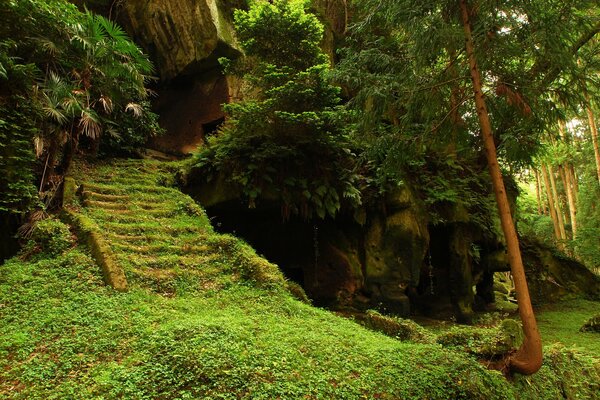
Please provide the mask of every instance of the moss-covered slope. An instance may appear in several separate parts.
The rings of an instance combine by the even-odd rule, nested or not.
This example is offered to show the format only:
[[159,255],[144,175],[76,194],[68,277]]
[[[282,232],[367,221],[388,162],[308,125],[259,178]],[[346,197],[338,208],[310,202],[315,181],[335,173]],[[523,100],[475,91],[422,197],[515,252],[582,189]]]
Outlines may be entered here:
[[168,182],[168,174],[157,162],[127,162],[80,169],[75,178],[84,184],[82,194],[88,205],[70,207],[76,214],[85,216],[101,229],[128,281],[128,291],[119,292],[104,284],[98,267],[84,246],[76,245],[54,256],[31,251],[27,259],[14,258],[0,267],[0,398],[15,399],[121,398],[130,399],[373,399],[528,399],[593,398],[598,394],[598,360],[574,355],[563,349],[551,350],[539,375],[508,381],[497,372],[489,371],[470,356],[432,344],[404,342],[367,330],[348,320],[292,299],[278,270],[254,254],[251,249],[233,237],[215,234],[201,211],[183,194],[160,185]]

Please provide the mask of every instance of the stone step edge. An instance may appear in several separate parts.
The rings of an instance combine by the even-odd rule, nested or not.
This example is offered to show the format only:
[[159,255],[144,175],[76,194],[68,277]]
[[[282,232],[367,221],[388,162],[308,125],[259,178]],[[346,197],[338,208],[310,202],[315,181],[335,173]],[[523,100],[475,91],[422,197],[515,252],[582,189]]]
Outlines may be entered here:
[[65,177],[63,188],[63,208],[60,214],[61,219],[73,227],[78,237],[86,243],[90,249],[92,256],[102,271],[103,278],[106,284],[121,292],[127,291],[128,285],[124,271],[115,260],[114,255],[109,246],[103,238],[99,228],[92,220],[68,208],[68,204],[75,198],[77,186],[74,179],[70,177]]

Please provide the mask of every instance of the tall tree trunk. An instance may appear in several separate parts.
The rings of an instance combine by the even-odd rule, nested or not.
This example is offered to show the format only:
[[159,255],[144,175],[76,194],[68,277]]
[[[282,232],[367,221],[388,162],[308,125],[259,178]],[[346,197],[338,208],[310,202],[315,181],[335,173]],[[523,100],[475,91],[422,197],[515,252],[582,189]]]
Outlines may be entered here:
[[561,207],[555,180],[554,173],[552,166],[549,163],[548,168],[548,172],[552,193],[552,199],[556,211],[557,221],[558,226],[560,235],[559,239],[563,241],[563,251],[564,249],[564,242],[567,238],[566,237],[566,233],[564,225],[564,221],[562,211],[562,207]]
[[577,205],[577,203],[579,187],[576,173],[575,172],[574,165],[570,164],[568,172],[569,173],[571,182],[573,186],[573,190],[574,192],[573,194]]
[[521,348],[508,360],[509,370],[529,375],[538,371],[542,364],[542,348],[540,335],[531,303],[516,230],[511,214],[507,195],[498,161],[490,120],[482,88],[481,78],[475,54],[469,17],[469,12],[466,0],[461,0],[460,5],[465,38],[466,53],[469,61],[475,101],[486,157],[498,208],[502,228],[507,245],[508,258],[515,285],[520,317],[522,322],[525,338]]
[[545,213],[544,207],[541,198],[540,182],[538,170],[534,169],[534,172],[536,184],[536,197],[538,209],[538,214],[540,215],[544,215]]
[[559,168],[560,174],[566,194],[569,213],[569,220],[571,228],[573,240],[576,236],[577,227],[576,216],[576,207],[575,200],[573,194],[573,190],[571,186],[570,177],[568,172],[568,168],[561,166]]
[[[574,186],[570,174],[570,169],[572,168],[572,164],[570,162],[563,168],[561,168],[561,176],[563,180],[563,184],[565,188],[567,196],[570,216],[571,227],[573,239],[575,239],[576,235],[577,228],[576,213],[577,212],[576,205],[576,198],[574,194]],[[565,122],[559,119],[559,130],[562,138],[565,143],[568,144],[569,140],[567,136],[567,130]]]
[[590,96],[586,93],[585,95],[586,99],[586,109],[588,117],[589,124],[592,137],[592,141],[593,145],[597,170],[598,180],[600,184],[600,151],[598,141],[598,134],[597,127],[595,121],[593,112],[591,106]]
[[558,219],[556,214],[556,210],[554,204],[552,192],[548,175],[548,171],[545,165],[542,162],[541,167],[542,176],[547,195],[548,205],[549,210],[554,229],[554,234],[556,242],[558,247],[562,249],[562,244],[560,231],[558,223]]

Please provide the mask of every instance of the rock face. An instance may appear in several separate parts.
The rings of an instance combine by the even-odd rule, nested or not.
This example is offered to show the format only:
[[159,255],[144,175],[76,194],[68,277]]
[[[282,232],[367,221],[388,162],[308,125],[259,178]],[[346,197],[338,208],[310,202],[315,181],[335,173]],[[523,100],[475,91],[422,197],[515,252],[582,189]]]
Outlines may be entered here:
[[228,102],[237,93],[236,82],[223,76],[218,61],[219,57],[238,58],[241,52],[235,36],[232,20],[234,8],[245,6],[244,0],[131,0],[122,3],[118,10],[118,19],[126,28],[128,32],[151,56],[156,66],[160,80],[156,88],[157,96],[154,102],[154,109],[160,116],[159,122],[167,134],[152,141],[150,146],[165,153],[186,154],[196,149],[218,126],[224,118],[222,104]]
[[120,17],[130,33],[151,55],[156,64],[162,80],[170,80],[178,76],[202,73],[217,66],[217,58],[222,56],[233,57],[239,54],[239,48],[236,41],[231,21],[232,10],[236,2],[223,0],[131,0],[123,3]]
[[404,185],[386,199],[386,213],[376,213],[372,218],[366,230],[364,243],[365,259],[365,290],[369,293],[374,303],[383,305],[386,311],[401,315],[407,315],[410,311],[410,304],[406,289],[418,287],[420,273],[429,243],[429,235],[423,207],[408,187]]
[[151,147],[167,153],[184,154],[190,153],[203,144],[207,137],[215,131],[224,119],[222,104],[227,103],[230,99],[228,80],[216,70],[212,73],[196,76],[182,77],[159,90],[159,95],[154,103],[154,109],[159,115],[159,124],[166,129],[167,134],[153,139],[150,143]]
[[600,278],[589,270],[582,264],[573,259],[561,255],[539,243],[522,239],[521,244],[527,279],[531,297],[534,304],[538,304],[556,301],[563,297],[574,294],[580,296],[584,296],[596,300],[600,299]]

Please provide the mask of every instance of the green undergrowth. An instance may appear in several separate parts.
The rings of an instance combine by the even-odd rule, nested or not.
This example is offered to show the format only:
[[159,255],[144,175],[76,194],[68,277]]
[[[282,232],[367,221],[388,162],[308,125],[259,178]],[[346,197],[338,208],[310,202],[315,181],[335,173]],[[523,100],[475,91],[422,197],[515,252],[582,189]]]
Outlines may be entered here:
[[[163,225],[140,221],[135,231],[139,241],[117,240],[119,235],[134,236],[127,229],[125,235],[111,231],[92,205],[72,204],[72,209],[89,216],[103,228],[120,261],[132,253],[131,264],[125,264],[130,284],[128,292],[118,292],[103,284],[98,267],[82,244],[56,247],[49,253],[44,251],[18,256],[0,266],[0,399],[414,399],[595,399],[600,381],[598,360],[558,346],[547,349],[544,366],[538,375],[508,380],[498,372],[487,370],[471,352],[438,343],[424,329],[396,319],[402,329],[414,329],[420,336],[390,337],[295,299],[277,269],[256,255],[250,247],[231,236],[214,234],[203,212],[189,230],[169,238],[155,228]],[[146,265],[146,258],[139,261],[145,268],[165,272],[161,280],[170,290],[162,291],[156,280],[145,281],[132,264],[144,255],[165,258],[164,250],[119,250],[116,245],[169,246],[173,264]],[[186,255],[176,255],[172,249],[188,241],[199,248]],[[136,195],[127,185],[109,182],[113,189],[120,185],[124,194],[118,195],[112,190],[110,196]],[[88,170],[86,177],[110,170],[110,164]],[[394,335],[405,331],[394,331],[393,321],[376,319]],[[161,208],[186,198],[174,192]],[[169,218],[189,215],[186,207]],[[49,224],[51,228],[65,233],[61,224]],[[111,197],[127,207],[135,208],[119,197]],[[178,265],[177,257],[190,261]],[[157,165],[139,162],[144,168]],[[203,259],[205,254],[214,255],[214,259]],[[155,235],[156,241],[142,237]],[[118,169],[131,167],[121,163]],[[162,172],[150,171],[155,177]]]
[[583,325],[600,312],[600,303],[584,299],[571,299],[552,304],[548,304],[540,308],[537,317],[541,334],[545,343],[562,343],[567,346],[576,348],[587,353],[595,355],[598,360],[600,360],[600,335],[596,332],[581,332]]

